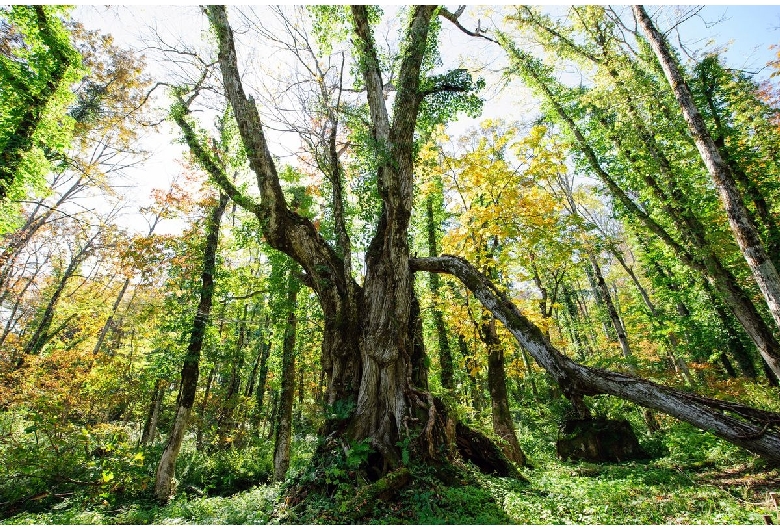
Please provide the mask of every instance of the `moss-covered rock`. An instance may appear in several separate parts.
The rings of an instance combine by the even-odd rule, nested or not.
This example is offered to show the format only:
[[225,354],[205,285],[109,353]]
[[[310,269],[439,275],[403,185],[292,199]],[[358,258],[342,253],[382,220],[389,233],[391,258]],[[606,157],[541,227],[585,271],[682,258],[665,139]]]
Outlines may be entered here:
[[557,444],[557,454],[563,460],[572,460],[598,463],[607,462],[621,462],[635,460],[647,459],[648,455],[641,447],[636,436],[627,420],[591,419],[571,419],[565,421],[561,427]]

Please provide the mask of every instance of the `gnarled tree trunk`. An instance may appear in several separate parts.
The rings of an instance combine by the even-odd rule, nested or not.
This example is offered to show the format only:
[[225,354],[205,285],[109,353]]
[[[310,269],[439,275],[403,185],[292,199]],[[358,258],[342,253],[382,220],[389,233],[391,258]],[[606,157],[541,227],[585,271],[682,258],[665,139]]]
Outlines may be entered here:
[[423,94],[420,88],[420,67],[435,6],[414,7],[411,12],[397,79],[392,121],[386,106],[378,59],[365,6],[354,6],[351,14],[369,106],[377,161],[377,185],[382,204],[380,220],[366,255],[366,274],[363,286],[358,286],[350,274],[348,264],[319,234],[311,221],[291,211],[284,197],[256,107],[245,94],[238,69],[232,32],[225,7],[213,6],[206,9],[217,38],[219,62],[226,94],[235,115],[250,165],[257,178],[261,198],[259,204],[241,194],[197,138],[186,118],[186,104],[174,116],[198,161],[236,202],[259,217],[267,243],[301,264],[306,282],[316,293],[324,313],[322,361],[327,380],[327,405],[342,410],[355,409],[347,420],[331,420],[324,429],[357,440],[368,439],[381,458],[381,467],[385,472],[400,463],[399,433],[418,417],[425,451],[433,458],[441,457],[434,441],[436,406],[409,383],[413,342],[409,332],[412,302],[412,277],[409,267],[408,231],[412,202],[414,128]]

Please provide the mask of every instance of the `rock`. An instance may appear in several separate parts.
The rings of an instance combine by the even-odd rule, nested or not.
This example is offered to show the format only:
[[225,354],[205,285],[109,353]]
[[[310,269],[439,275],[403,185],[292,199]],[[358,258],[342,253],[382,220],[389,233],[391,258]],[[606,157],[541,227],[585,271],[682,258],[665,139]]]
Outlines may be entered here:
[[594,463],[613,462],[621,462],[646,459],[650,456],[641,447],[636,436],[627,420],[592,419],[572,419],[564,421],[559,432],[559,438],[557,442],[557,454],[563,460],[585,461]]
[[498,445],[485,435],[459,422],[456,426],[456,443],[458,451],[463,459],[476,465],[482,473],[519,479],[523,478],[514,466],[506,457]]

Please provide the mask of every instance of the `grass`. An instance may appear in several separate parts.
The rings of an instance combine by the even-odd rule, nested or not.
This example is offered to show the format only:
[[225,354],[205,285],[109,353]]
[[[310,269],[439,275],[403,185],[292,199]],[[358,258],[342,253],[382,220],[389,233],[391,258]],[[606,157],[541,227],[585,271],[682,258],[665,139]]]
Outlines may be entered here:
[[[538,428],[531,421],[520,425],[519,434],[533,467],[522,471],[527,481],[485,476],[469,465],[458,467],[450,479],[432,469],[410,467],[411,482],[387,500],[373,499],[356,511],[356,500],[367,486],[354,479],[354,474],[306,468],[315,439],[298,441],[288,485],[267,485],[270,445],[246,451],[218,452],[209,455],[187,452],[182,455],[179,494],[166,506],[157,505],[146,491],[112,495],[77,489],[50,497],[46,502],[0,521],[5,524],[326,524],[330,523],[401,524],[762,524],[764,515],[776,515],[767,498],[769,491],[780,490],[780,473],[752,455],[691,426],[666,419],[662,433],[641,438],[642,445],[655,457],[649,461],[606,464],[560,462],[554,454],[555,427]],[[286,487],[316,472],[334,479],[328,492],[311,493],[295,506],[285,497]]]

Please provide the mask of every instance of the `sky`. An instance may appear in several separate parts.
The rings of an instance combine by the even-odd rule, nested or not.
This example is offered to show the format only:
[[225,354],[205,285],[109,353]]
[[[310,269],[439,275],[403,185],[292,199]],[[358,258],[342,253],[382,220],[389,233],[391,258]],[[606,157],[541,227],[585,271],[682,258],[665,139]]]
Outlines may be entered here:
[[[709,5],[680,25],[678,34],[672,34],[672,42],[677,46],[681,43],[690,50],[728,47],[726,55],[729,66],[758,74],[759,78],[767,78],[766,62],[777,58],[777,50],[770,49],[771,44],[780,44],[780,5],[737,6],[729,5]],[[125,6],[113,7],[84,5],[76,8],[73,16],[88,28],[112,34],[117,44],[143,51],[147,44],[143,37],[149,35],[152,28],[171,39],[199,42],[208,34],[208,24],[196,6]],[[164,188],[181,169],[176,160],[182,158],[183,146],[171,142],[177,135],[171,126],[164,126],[160,133],[148,134],[142,142],[154,154],[144,166],[130,172],[124,190],[131,203],[122,221],[132,231],[145,232],[147,226],[143,219],[132,213],[137,207],[148,203],[152,188]],[[521,87],[515,87],[500,94],[491,93],[491,98],[485,105],[483,117],[476,120],[465,120],[452,130],[459,133],[489,117],[506,117],[509,112],[519,119],[533,111],[535,104],[529,97],[529,92]],[[458,32],[450,32],[441,45],[445,65],[458,62],[460,56],[477,55],[490,53],[489,48]],[[691,11],[691,6],[648,6],[648,10],[662,31],[670,27],[670,19]],[[149,63],[149,71],[154,80],[170,74],[170,65]],[[180,224],[170,221],[160,226],[162,233],[180,230]],[[466,13],[475,17],[486,16],[483,12],[477,14],[477,7],[469,7]],[[493,67],[498,67],[502,61],[498,57]],[[269,59],[261,54],[261,61]]]

